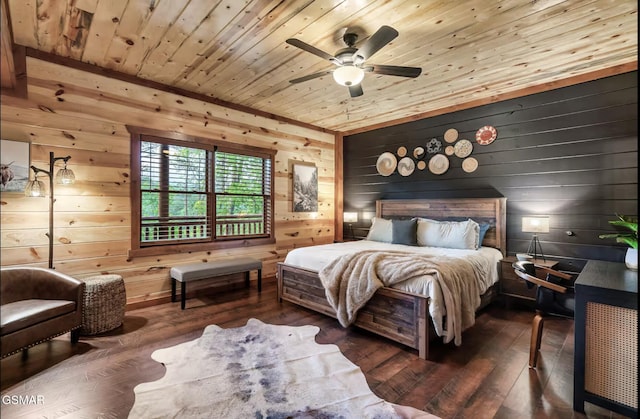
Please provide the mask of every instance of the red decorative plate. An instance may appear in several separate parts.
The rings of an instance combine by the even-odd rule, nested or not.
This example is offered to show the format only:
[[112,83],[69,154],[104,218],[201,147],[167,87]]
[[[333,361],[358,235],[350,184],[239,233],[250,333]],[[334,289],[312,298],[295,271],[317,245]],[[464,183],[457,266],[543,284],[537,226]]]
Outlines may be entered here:
[[495,128],[491,126],[485,126],[481,128],[476,132],[476,142],[481,145],[488,145],[492,143],[497,137],[497,132]]

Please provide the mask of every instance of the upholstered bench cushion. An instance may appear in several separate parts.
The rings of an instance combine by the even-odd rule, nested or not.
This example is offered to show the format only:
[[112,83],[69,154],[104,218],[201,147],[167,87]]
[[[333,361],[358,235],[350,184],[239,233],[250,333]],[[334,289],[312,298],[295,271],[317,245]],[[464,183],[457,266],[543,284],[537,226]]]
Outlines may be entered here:
[[0,335],[5,335],[31,326],[62,315],[73,312],[76,308],[75,301],[59,300],[27,299],[29,300],[22,300],[2,305],[1,310],[1,320]]
[[259,269],[262,269],[262,261],[250,258],[235,258],[237,259],[219,260],[211,262],[206,262],[189,264],[172,267],[170,272],[171,278],[181,282],[186,282],[200,280],[218,276],[242,272]]

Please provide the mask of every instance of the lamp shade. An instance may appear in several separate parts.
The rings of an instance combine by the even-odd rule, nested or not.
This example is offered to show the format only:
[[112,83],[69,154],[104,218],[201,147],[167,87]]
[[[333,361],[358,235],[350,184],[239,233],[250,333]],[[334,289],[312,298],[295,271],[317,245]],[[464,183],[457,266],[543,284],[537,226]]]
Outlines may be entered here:
[[534,216],[532,217],[522,217],[522,232],[539,233],[549,233],[549,217],[542,217]]
[[364,76],[364,72],[361,68],[349,65],[339,67],[333,71],[333,77],[336,82],[344,86],[350,86],[357,85],[363,80]]
[[38,180],[36,175],[36,177],[34,180],[27,182],[24,192],[25,196],[30,197],[44,197],[46,192],[45,186],[44,182]]
[[345,223],[354,223],[358,221],[358,213],[356,212],[344,212],[343,218]]
[[65,168],[58,170],[57,174],[56,175],[56,179],[57,183],[64,184],[73,184],[75,181],[75,176],[74,172],[70,169],[67,169],[65,164]]

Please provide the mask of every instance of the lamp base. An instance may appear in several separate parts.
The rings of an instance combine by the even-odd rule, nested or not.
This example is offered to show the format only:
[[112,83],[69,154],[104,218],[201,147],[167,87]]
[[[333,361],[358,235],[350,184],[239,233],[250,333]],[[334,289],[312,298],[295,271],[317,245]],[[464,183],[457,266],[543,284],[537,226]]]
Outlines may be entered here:
[[534,234],[530,242],[527,252],[528,254],[533,256],[534,260],[538,259],[538,255],[542,256],[542,260],[546,262],[546,259],[542,250],[542,247],[536,234]]

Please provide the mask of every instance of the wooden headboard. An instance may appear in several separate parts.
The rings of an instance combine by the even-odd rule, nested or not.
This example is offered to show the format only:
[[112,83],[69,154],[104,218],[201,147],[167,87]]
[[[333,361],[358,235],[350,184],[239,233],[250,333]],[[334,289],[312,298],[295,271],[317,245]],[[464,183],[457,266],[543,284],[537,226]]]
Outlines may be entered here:
[[458,221],[470,218],[477,222],[488,222],[491,226],[485,236],[482,245],[499,249],[505,257],[506,255],[506,198],[466,198],[444,199],[422,199],[380,200],[376,201],[376,216],[389,219],[397,219],[417,217],[427,218],[438,220]]

